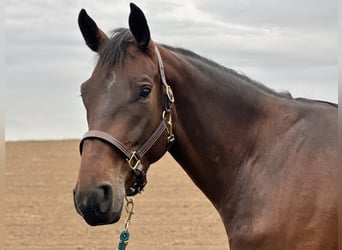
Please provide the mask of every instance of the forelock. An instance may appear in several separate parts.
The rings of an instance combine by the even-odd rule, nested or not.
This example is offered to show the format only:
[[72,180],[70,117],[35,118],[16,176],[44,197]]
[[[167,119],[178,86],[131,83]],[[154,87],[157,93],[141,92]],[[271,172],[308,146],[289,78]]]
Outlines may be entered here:
[[106,69],[111,68],[117,65],[121,65],[123,60],[127,53],[128,47],[129,44],[134,41],[133,37],[131,33],[128,29],[124,28],[119,28],[114,30],[111,36],[105,45],[101,50],[99,53],[99,58],[98,62],[100,66]]

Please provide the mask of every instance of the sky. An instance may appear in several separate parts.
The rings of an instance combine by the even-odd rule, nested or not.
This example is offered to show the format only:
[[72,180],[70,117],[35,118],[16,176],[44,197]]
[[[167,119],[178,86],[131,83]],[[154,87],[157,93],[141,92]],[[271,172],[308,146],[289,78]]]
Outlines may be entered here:
[[[186,48],[246,75],[277,91],[289,91],[292,95],[335,102],[338,98],[338,81],[337,0],[208,0],[140,0],[135,2],[144,12],[147,18],[153,40],[168,45]],[[96,55],[85,45],[77,24],[78,12],[84,7],[101,29],[108,33],[115,28],[128,27],[129,1],[116,0],[8,0],[5,9],[5,88],[4,95],[6,140],[34,140],[79,138],[87,131],[86,116],[82,103],[79,90],[80,84],[89,78],[97,59]]]

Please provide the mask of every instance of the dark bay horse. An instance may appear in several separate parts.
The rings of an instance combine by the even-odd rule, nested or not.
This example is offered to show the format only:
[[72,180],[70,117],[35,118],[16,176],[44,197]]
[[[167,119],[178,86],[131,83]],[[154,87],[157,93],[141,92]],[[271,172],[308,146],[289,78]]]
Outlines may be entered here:
[[293,98],[288,95],[280,94],[237,73],[189,51],[158,44],[152,41],[147,21],[142,11],[132,3],[128,29],[116,29],[111,38],[107,36],[82,9],[79,15],[79,26],[87,45],[100,56],[91,77],[81,86],[82,99],[86,108],[89,131],[82,140],[80,146],[82,159],[74,194],[75,208],[91,226],[116,223],[120,218],[125,196],[137,194],[146,185],[146,174],[150,164],[158,160],[168,151],[176,160],[217,209],[228,233],[231,250],[293,250],[298,249],[321,250],[337,250],[337,105],[320,101]]

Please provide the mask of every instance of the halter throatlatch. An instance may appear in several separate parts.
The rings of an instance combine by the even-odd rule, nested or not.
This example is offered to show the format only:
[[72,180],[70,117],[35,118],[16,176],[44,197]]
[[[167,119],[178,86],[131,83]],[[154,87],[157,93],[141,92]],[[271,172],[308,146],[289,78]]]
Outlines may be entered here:
[[164,88],[165,93],[164,109],[162,113],[160,123],[156,129],[143,145],[138,148],[139,149],[133,150],[129,149],[122,143],[117,139],[111,135],[105,132],[97,130],[91,130],[86,133],[85,134],[80,142],[80,154],[82,155],[84,141],[88,139],[97,139],[102,141],[111,145],[113,149],[118,150],[123,156],[132,170],[136,180],[126,195],[131,196],[135,195],[141,192],[147,183],[146,174],[144,167],[141,162],[141,160],[144,156],[150,149],[158,140],[166,130],[167,136],[167,150],[175,140],[172,128],[171,106],[174,101],[173,93],[171,87],[167,84],[165,74],[164,68],[161,56],[157,46],[155,46],[155,51],[157,56],[160,76],[162,85]]

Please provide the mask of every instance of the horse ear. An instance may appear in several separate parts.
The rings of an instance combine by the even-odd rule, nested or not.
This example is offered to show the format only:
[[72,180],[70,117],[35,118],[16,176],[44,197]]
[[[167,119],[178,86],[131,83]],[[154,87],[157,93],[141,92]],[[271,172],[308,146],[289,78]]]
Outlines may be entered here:
[[129,16],[129,24],[130,30],[134,37],[137,43],[139,44],[140,48],[145,49],[147,48],[150,42],[150,31],[144,14],[141,9],[131,2],[130,5],[131,12]]
[[104,45],[108,38],[104,32],[100,29],[98,28],[96,23],[95,22],[87,13],[84,9],[82,9],[79,14],[78,19],[79,29],[80,27],[81,32],[86,43],[90,49],[96,52],[99,52],[100,48]]

